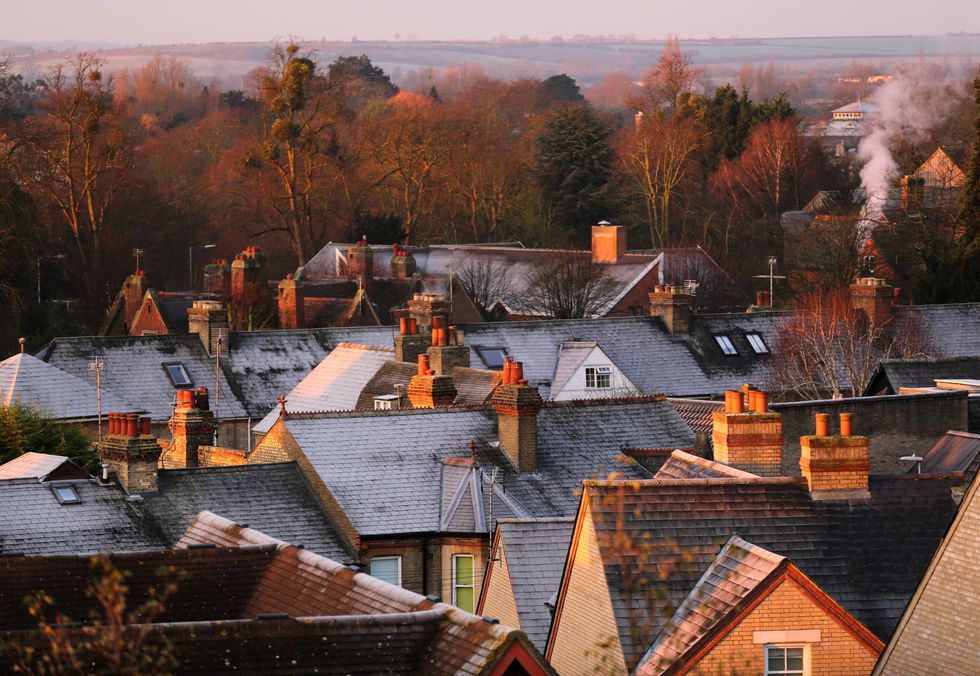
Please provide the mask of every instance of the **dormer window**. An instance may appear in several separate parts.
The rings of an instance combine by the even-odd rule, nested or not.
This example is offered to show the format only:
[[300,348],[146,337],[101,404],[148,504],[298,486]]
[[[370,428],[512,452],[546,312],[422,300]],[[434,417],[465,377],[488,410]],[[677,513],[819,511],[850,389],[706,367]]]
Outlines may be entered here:
[[725,356],[733,356],[738,354],[736,349],[729,336],[722,334],[718,334],[713,336]]
[[757,354],[768,354],[769,350],[761,335],[758,333],[746,333],[745,336],[751,348]]
[[175,387],[188,387],[192,385],[192,382],[186,370],[182,364],[178,362],[174,363],[167,363],[163,364],[163,367],[167,373]]
[[611,386],[611,377],[612,369],[608,366],[591,366],[585,368],[586,388],[591,389],[609,389]]

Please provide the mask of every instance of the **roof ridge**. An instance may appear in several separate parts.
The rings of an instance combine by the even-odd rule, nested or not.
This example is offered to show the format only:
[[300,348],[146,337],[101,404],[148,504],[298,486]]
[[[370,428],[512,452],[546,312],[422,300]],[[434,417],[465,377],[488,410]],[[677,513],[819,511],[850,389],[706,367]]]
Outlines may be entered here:
[[383,347],[361,343],[356,343],[345,341],[340,341],[331,352],[340,348],[355,349],[370,351],[382,352],[390,354],[394,354],[395,352],[394,348]]

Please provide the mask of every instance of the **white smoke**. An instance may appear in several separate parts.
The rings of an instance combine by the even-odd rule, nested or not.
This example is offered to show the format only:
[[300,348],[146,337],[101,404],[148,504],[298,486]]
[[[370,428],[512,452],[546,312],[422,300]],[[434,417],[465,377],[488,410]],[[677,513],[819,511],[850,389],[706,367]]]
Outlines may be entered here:
[[927,139],[928,130],[943,118],[954,104],[958,93],[952,90],[960,88],[967,79],[961,66],[944,63],[919,63],[903,68],[890,80],[877,89],[867,100],[878,111],[870,116],[872,131],[859,143],[858,158],[863,164],[860,173],[862,188],[866,196],[865,218],[876,221],[886,201],[889,190],[895,183],[899,168],[889,148],[901,138],[913,144]]

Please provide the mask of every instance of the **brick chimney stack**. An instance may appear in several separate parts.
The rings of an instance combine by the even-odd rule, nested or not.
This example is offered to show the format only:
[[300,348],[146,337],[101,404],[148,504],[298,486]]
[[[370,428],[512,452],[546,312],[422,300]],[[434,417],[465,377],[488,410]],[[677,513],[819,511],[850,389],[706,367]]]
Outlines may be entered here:
[[227,308],[223,302],[212,300],[194,300],[188,311],[188,332],[199,336],[205,348],[209,354],[215,354],[218,348],[218,342],[221,341],[222,354],[227,354],[229,346],[229,329]]
[[408,304],[409,317],[414,318],[417,323],[419,334],[428,336],[432,334],[433,318],[442,318],[442,327],[449,326],[450,305],[445,296],[441,294],[415,294]]
[[901,194],[902,208],[909,215],[920,215],[925,205],[925,178],[908,175],[904,175],[901,180]]
[[161,449],[157,439],[151,432],[151,419],[147,417],[140,418],[137,414],[108,413],[109,426],[108,434],[103,437],[99,449],[100,460],[109,466],[110,473],[115,475],[126,492],[132,494],[157,491],[157,472]]
[[425,354],[430,340],[429,336],[419,333],[417,319],[403,316],[399,320],[399,335],[395,337],[395,357],[397,361],[412,363],[417,363],[419,355]]
[[358,281],[360,288],[368,292],[373,284],[373,253],[367,242],[366,235],[353,246],[349,247],[347,252],[348,258],[348,278],[352,281]]
[[413,408],[432,408],[452,406],[455,400],[457,393],[451,378],[447,375],[438,375],[430,367],[429,356],[421,353],[418,357],[418,372],[409,382],[406,394]]
[[230,298],[231,288],[231,265],[227,259],[215,259],[212,263],[205,265],[203,276],[203,287],[205,292],[212,294],[226,301]]
[[531,387],[523,376],[523,364],[508,357],[504,364],[503,379],[494,391],[491,401],[498,415],[498,435],[501,446],[520,471],[533,472],[537,470],[537,416],[543,402],[536,387]]
[[393,247],[393,256],[391,262],[391,273],[394,278],[403,279],[410,279],[417,273],[417,266],[416,261],[412,253],[400,245],[396,243]]
[[851,413],[840,413],[840,434],[835,436],[829,434],[829,414],[816,414],[816,434],[800,438],[801,450],[800,466],[802,474],[806,480],[813,499],[846,499],[871,497],[868,491],[868,475],[870,466],[868,437],[853,435],[853,417]]
[[431,368],[439,375],[449,375],[452,368],[459,366],[464,367],[470,367],[470,352],[469,347],[463,344],[462,334],[455,325],[447,328],[435,325],[443,323],[441,318],[433,318],[432,346],[427,349],[427,353],[430,359]]
[[593,261],[603,263],[616,263],[625,255],[627,248],[626,231],[624,227],[611,225],[607,221],[603,221],[592,227],[591,252]]
[[656,287],[654,291],[649,294],[650,308],[650,315],[654,317],[661,317],[671,335],[686,335],[689,331],[691,296],[687,294],[681,285],[663,285]]
[[304,294],[301,280],[297,279],[291,273],[279,282],[277,299],[279,319],[279,328],[284,329],[296,329],[305,327],[304,302]]
[[725,411],[714,411],[713,416],[713,428],[714,460],[760,476],[779,476],[781,472],[783,434],[781,414],[769,411],[767,394],[758,390],[746,388],[748,407],[742,391],[725,391]]
[[857,279],[855,283],[850,286],[850,295],[852,308],[858,313],[863,314],[867,321],[877,326],[881,326],[891,319],[892,311],[892,305],[894,297],[892,287],[888,285],[884,279],[872,277],[863,277]]
[[134,319],[141,305],[146,292],[149,288],[149,284],[144,270],[138,269],[126,279],[123,290],[124,312],[124,320],[128,334]]
[[213,445],[217,424],[209,405],[209,393],[207,388],[200,387],[195,390],[186,389],[177,391],[177,404],[170,422],[172,433],[172,444],[166,456],[166,466],[170,468],[193,467],[198,465],[198,447]]

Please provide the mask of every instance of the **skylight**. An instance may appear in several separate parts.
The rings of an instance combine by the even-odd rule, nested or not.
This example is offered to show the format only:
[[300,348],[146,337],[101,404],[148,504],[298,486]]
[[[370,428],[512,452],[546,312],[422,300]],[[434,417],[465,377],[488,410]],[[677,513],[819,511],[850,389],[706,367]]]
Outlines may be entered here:
[[722,351],[726,356],[737,355],[738,353],[731,340],[727,335],[721,334],[713,336]]
[[167,373],[175,387],[185,387],[190,386],[192,382],[184,367],[181,363],[177,362],[178,363],[167,363],[163,364],[163,367]]
[[754,352],[757,354],[765,354],[769,353],[769,350],[760,334],[756,333],[746,333],[746,338]]
[[502,370],[505,358],[508,354],[504,348],[476,348],[487,368],[491,370]]
[[60,504],[74,504],[82,502],[74,486],[68,485],[55,485],[52,489],[55,496]]

